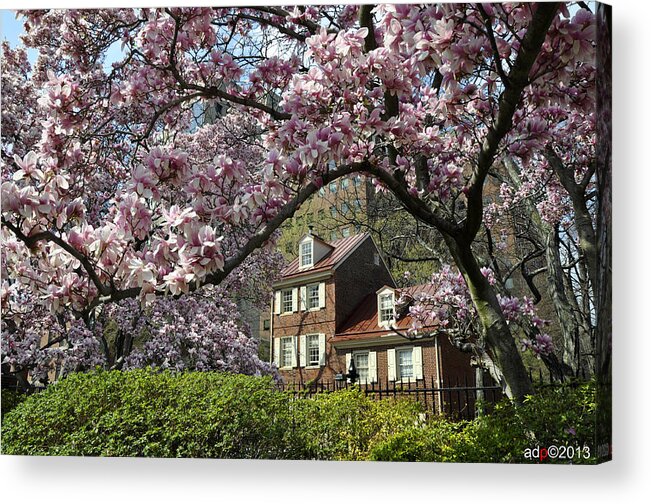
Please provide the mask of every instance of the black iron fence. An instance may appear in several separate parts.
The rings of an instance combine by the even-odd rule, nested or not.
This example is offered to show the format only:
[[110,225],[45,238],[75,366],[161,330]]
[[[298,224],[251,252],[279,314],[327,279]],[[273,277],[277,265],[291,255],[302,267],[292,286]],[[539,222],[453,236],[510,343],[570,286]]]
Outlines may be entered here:
[[[381,382],[348,384],[345,380],[309,382],[292,382],[280,384],[280,388],[291,393],[296,397],[312,397],[317,394],[334,392],[356,387],[367,396],[377,399],[408,397],[420,402],[427,414],[444,415],[453,420],[470,420],[481,414],[490,413],[494,405],[504,397],[501,387],[494,384],[478,386],[466,376],[437,384],[433,378],[429,380],[421,379],[408,382],[385,381]],[[556,378],[539,370],[529,370],[529,376],[533,384],[537,387],[555,386],[577,381],[577,376]]]
[[469,420],[475,418],[477,414],[489,412],[494,404],[503,397],[501,387],[492,385],[477,386],[466,378],[456,379],[449,382],[437,384],[434,379],[428,380],[422,379],[405,382],[392,381],[350,384],[345,381],[328,381],[301,383],[285,383],[280,385],[281,389],[293,393],[295,397],[312,397],[317,394],[334,392],[356,387],[367,396],[377,399],[394,398],[411,398],[421,403],[427,414],[444,415],[455,420]]

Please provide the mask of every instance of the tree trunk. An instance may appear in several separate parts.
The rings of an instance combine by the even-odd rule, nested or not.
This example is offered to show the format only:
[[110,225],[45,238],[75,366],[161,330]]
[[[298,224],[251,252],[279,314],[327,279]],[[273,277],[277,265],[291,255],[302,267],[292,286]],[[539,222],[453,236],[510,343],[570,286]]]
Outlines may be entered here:
[[446,236],[445,239],[456,263],[462,274],[467,285],[481,324],[487,349],[503,376],[502,385],[505,394],[517,402],[522,402],[525,396],[532,393],[532,386],[512,335],[501,310],[495,291],[481,272],[475,257],[469,245],[461,244]]

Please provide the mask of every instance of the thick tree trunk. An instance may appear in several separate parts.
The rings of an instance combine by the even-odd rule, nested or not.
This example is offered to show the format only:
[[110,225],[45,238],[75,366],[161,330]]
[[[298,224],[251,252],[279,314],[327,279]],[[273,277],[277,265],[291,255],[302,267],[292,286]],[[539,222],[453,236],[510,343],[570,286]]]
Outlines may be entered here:
[[469,245],[459,244],[450,237],[445,237],[446,241],[454,259],[466,282],[475,308],[478,314],[484,334],[484,341],[492,359],[499,368],[503,377],[501,384],[506,395],[518,402],[522,401],[525,396],[532,393],[531,383],[512,335],[501,310],[495,291],[481,272],[475,257]]

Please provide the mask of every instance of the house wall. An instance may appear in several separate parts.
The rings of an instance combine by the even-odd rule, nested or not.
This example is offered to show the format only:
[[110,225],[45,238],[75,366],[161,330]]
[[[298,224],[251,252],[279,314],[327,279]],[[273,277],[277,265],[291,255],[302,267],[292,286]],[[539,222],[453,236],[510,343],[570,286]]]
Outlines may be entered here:
[[368,237],[353,253],[350,257],[339,266],[335,272],[336,287],[335,291],[336,313],[336,324],[337,330],[365,297],[370,293],[374,293],[386,284],[395,287],[393,279],[381,259],[378,266],[373,263],[374,254],[378,252],[372,240]]
[[440,348],[441,358],[441,368],[443,384],[444,387],[459,385],[465,385],[466,380],[469,386],[474,386],[475,382],[475,369],[470,366],[471,354],[460,351],[452,345],[447,337],[443,335],[439,335],[438,339]]
[[422,350],[423,376],[429,385],[433,376],[436,381],[438,364],[437,364],[435,343],[434,340],[422,341],[414,343],[405,340],[404,344],[396,344],[377,346],[365,346],[361,341],[359,347],[352,349],[336,349],[336,362],[332,365],[337,369],[345,370],[346,354],[350,352],[370,350],[376,352],[378,382],[385,385],[388,381],[388,363],[387,350],[419,346]]

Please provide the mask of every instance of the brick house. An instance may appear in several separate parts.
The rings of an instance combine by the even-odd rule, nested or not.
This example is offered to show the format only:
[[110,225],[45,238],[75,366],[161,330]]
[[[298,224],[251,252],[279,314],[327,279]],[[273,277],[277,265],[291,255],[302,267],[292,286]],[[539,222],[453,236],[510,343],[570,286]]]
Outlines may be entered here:
[[328,243],[310,231],[298,241],[299,255],[282,272],[281,278],[275,285],[269,329],[272,357],[286,381],[299,383],[333,381],[345,376],[353,358],[362,383],[412,382],[423,379],[438,386],[459,379],[474,383],[474,372],[469,363],[470,357],[454,348],[444,335],[437,334],[436,326],[422,328],[417,339],[408,339],[402,336],[410,326],[412,321],[405,306],[395,306],[402,293],[409,295],[428,289],[427,285],[398,289],[370,234],[356,234]]

